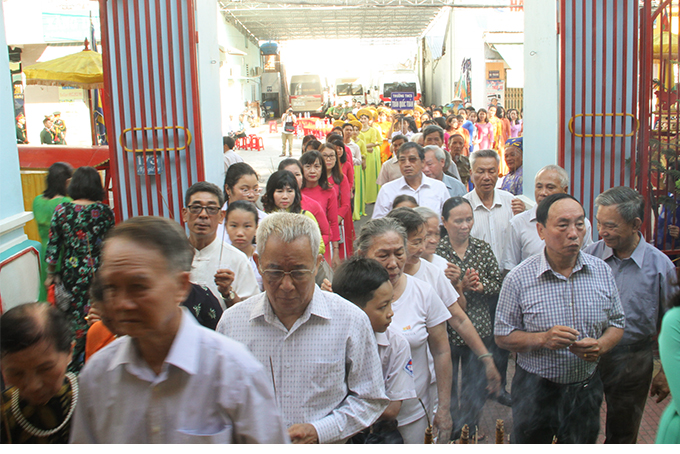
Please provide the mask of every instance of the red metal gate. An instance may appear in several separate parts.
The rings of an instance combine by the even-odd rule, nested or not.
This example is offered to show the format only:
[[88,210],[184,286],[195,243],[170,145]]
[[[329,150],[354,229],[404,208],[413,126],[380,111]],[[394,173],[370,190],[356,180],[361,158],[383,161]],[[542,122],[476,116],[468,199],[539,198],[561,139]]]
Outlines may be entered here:
[[198,87],[195,11],[194,0],[100,0],[102,47],[106,94],[106,117],[114,186],[114,208],[118,221],[139,215],[154,215],[172,218],[180,222],[183,193],[194,183],[204,179]]
[[612,186],[626,185],[636,188],[645,198],[647,209],[642,231],[647,239],[670,255],[680,255],[680,240],[669,233],[677,234],[673,227],[679,223],[680,167],[677,156],[680,151],[680,123],[678,111],[679,87],[680,36],[676,33],[679,27],[680,0],[666,0],[653,7],[651,1],[625,0],[562,0],[560,4],[560,128],[559,164],[567,170],[571,181],[571,193],[582,201],[589,217],[593,219],[595,197]]
[[588,218],[594,221],[594,198],[608,188],[621,185],[634,186],[635,150],[639,124],[637,112],[637,95],[638,79],[637,0],[562,0],[560,6],[560,137],[558,163],[569,173],[571,185],[570,192],[584,204]]

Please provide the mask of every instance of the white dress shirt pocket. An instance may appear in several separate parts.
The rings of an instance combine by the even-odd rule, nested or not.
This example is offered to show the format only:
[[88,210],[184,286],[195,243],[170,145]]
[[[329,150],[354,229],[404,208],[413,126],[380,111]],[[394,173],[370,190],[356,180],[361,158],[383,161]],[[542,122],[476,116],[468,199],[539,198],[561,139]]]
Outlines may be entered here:
[[177,430],[177,443],[186,444],[232,444],[232,432],[233,430],[232,425],[228,425],[221,430],[215,433],[202,433],[192,430]]

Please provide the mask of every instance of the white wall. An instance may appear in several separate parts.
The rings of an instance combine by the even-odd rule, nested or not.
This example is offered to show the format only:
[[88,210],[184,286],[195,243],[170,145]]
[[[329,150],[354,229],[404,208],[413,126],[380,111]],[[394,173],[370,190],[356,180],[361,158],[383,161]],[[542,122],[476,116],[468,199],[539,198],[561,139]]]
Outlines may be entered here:
[[524,0],[524,12],[526,21],[524,50],[525,74],[524,103],[524,194],[533,198],[534,188],[534,179],[536,172],[546,165],[557,163],[557,153],[559,116],[559,89],[557,17],[557,2],[542,0]]
[[200,98],[201,123],[206,181],[214,183],[221,187],[223,180],[223,155],[220,100],[220,83],[218,33],[219,13],[217,3],[213,0],[196,0],[196,28],[199,34],[198,47],[199,94]]
[[233,25],[225,21],[220,13],[218,24],[218,35],[219,45],[227,52],[229,48],[247,55],[234,55],[227,53],[221,53],[222,62],[220,70],[222,129],[226,134],[230,114],[237,121],[238,115],[244,111],[246,102],[261,101],[261,88],[259,78],[253,79],[246,71],[261,66],[260,50],[258,45],[247,39],[245,35]]
[[[484,32],[523,31],[524,27],[524,12],[512,12],[508,9],[480,8],[453,8],[452,14],[449,31],[445,41],[446,53],[436,64],[435,68],[432,61],[426,64],[424,73],[428,104],[445,104],[451,101],[454,94],[454,87],[460,76],[460,67],[464,58],[471,58],[472,62],[471,76],[472,80],[472,104],[477,108],[485,107],[486,101],[486,78],[485,71],[486,61],[484,53]],[[507,0],[465,0],[465,4],[489,5],[495,3],[499,5],[508,5]]]

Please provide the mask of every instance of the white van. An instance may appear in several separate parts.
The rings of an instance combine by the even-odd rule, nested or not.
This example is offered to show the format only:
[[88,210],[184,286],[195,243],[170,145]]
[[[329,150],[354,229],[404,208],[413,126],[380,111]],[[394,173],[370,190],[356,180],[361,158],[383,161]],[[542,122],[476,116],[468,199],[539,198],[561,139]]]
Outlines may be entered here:
[[365,91],[363,84],[358,77],[343,77],[335,79],[335,85],[336,105],[341,105],[344,101],[348,101],[350,104],[355,100],[359,101],[363,103],[366,102]]
[[308,112],[312,115],[317,116],[323,116],[327,108],[327,94],[325,91],[325,84],[322,84],[322,79],[319,75],[309,74],[293,75],[290,82],[290,106],[295,114]]
[[377,95],[377,99],[374,98],[374,102],[384,101],[386,105],[390,105],[391,101],[391,95],[393,92],[402,93],[414,93],[414,102],[422,97],[421,88],[418,76],[415,71],[406,71],[395,71],[383,73],[378,79],[378,83],[374,88]]

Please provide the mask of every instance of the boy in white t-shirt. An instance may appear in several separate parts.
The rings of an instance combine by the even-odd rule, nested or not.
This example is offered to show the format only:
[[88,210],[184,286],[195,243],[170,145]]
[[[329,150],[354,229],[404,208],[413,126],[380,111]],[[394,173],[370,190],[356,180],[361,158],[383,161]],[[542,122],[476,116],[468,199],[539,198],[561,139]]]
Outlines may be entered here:
[[393,295],[393,288],[387,270],[375,260],[358,256],[354,256],[345,261],[335,272],[332,287],[334,292],[362,308],[369,318],[375,334],[381,360],[386,393],[391,402],[377,422],[351,439],[355,443],[403,443],[396,418],[399,413],[403,400],[416,398],[415,384],[413,378],[411,351],[407,340],[399,333],[389,328],[393,314],[391,306]]

